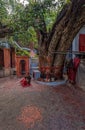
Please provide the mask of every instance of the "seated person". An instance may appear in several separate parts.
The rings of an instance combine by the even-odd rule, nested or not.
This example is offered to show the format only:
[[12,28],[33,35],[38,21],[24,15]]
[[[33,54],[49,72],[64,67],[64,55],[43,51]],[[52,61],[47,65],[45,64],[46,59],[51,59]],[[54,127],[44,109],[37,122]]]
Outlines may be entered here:
[[25,75],[25,78],[28,84],[30,85],[31,81],[31,77],[29,72],[26,77]]
[[23,78],[23,80],[22,78],[20,82],[23,87],[29,86],[28,85],[28,84],[25,78]]

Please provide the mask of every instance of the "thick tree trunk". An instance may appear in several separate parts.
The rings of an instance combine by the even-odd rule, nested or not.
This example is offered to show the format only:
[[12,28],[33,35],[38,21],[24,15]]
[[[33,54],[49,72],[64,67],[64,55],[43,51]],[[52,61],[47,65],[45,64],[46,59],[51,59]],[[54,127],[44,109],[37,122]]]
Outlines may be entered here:
[[[52,52],[61,51],[67,51],[71,45],[74,38],[78,32],[85,23],[85,0],[72,0],[69,4],[65,6],[63,10],[61,12],[53,27],[49,37],[48,41],[44,42],[43,47],[41,43],[40,48],[40,52],[44,52],[41,54],[41,53],[39,54],[43,56],[41,57],[45,57],[45,61],[44,58],[40,58],[41,62],[41,65],[44,66],[48,65],[50,69],[51,68],[54,67],[54,70],[56,74],[57,78],[61,78],[62,76],[62,72],[65,59],[65,55],[62,55],[54,53]],[[47,56],[49,60],[46,60],[46,58]],[[47,49],[46,47],[47,45]]]
[[40,70],[47,65],[47,57],[46,59],[47,55],[47,49],[46,45],[47,37],[47,33],[46,35],[40,32],[41,31],[36,31],[38,40],[38,44],[39,56],[39,66]]
[[[70,21],[68,23],[66,27],[64,28],[63,33],[60,40],[57,50],[58,51],[67,51],[70,47],[75,36],[81,28],[85,23],[85,8],[84,11],[82,9],[81,12],[78,13],[77,11],[77,14],[74,19],[74,16],[72,16]],[[52,64],[55,66],[61,66],[62,67],[64,63],[65,59],[65,55],[62,55],[56,54],[53,58]],[[57,68],[57,70],[59,73],[61,69],[58,70]],[[55,50],[53,51],[56,51],[56,47]],[[78,16],[81,15],[80,17]]]

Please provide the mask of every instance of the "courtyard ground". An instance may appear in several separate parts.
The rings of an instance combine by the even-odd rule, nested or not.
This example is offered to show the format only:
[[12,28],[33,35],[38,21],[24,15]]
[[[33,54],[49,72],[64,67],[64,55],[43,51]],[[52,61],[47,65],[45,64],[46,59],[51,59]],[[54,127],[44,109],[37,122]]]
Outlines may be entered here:
[[14,77],[9,77],[5,78],[1,78],[0,81],[0,130],[85,130],[85,92],[81,90],[78,88],[75,89],[73,86],[69,87],[67,85],[63,85],[54,87],[50,86],[45,86],[38,84],[34,81],[32,81],[32,86],[30,87],[24,88],[19,84],[19,80],[21,79]]

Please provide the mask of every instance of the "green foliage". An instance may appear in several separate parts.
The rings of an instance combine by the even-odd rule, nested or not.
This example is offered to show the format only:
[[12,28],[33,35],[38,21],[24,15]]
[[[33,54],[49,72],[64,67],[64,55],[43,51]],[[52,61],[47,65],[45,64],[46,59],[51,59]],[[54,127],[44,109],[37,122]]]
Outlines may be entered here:
[[14,4],[16,0],[0,0],[0,22],[3,24],[10,25],[10,18],[11,14],[10,14],[14,8],[15,5]]
[[14,35],[14,39],[18,41],[22,41],[19,43],[27,45],[28,44],[32,42],[35,43],[36,48],[38,45],[37,46],[38,41],[36,33],[37,31],[42,30],[44,33],[45,25],[46,27],[46,31],[49,32],[49,30],[50,30],[55,19],[56,13],[56,7],[54,3],[52,2],[55,0],[46,0],[40,1],[36,0],[36,2],[32,0],[29,0],[29,5],[25,6],[20,3],[17,4],[15,9],[13,13],[12,14],[10,27],[14,27],[13,28],[15,31]]
[[70,1],[71,0],[66,0],[66,3],[69,3]]
[[4,22],[7,17],[7,11],[4,5],[5,3],[4,4],[3,0],[1,0],[0,3],[0,21],[1,23]]
[[35,31],[38,30],[42,30],[43,32],[45,28],[45,24],[46,24],[46,28],[47,30],[45,31],[49,31],[49,30],[52,26],[55,20],[57,14],[61,9],[65,3],[65,0],[58,0],[58,2],[57,2],[54,0],[42,0],[44,1],[39,0],[33,1],[35,0],[29,0],[29,4],[26,7],[19,3],[16,6],[16,8],[14,14],[12,15],[12,19],[14,22],[13,21],[13,26],[15,29],[15,30],[19,32],[20,29],[21,32],[26,31],[27,31],[30,26],[34,27]]
[[0,21],[4,23],[4,22],[11,28],[13,28],[14,32],[13,36],[12,37],[13,40],[20,41],[20,43],[25,45],[29,45],[29,43],[33,42],[36,48],[38,47],[38,41],[37,37],[36,32],[41,31],[45,32],[46,33],[50,31],[57,15],[62,8],[66,1],[64,0],[57,0],[59,1],[53,0],[28,0],[29,4],[25,6],[17,0],[1,0],[0,3],[0,13],[3,13],[1,14],[0,15]]
[[29,58],[30,54],[28,51],[24,50],[17,50],[16,53],[16,55],[21,56],[28,56]]

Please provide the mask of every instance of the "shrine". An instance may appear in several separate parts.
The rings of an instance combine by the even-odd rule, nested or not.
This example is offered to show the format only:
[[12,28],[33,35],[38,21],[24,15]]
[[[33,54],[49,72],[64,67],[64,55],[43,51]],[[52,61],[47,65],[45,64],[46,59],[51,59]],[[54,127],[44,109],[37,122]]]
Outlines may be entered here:
[[18,77],[26,75],[29,71],[29,60],[28,56],[16,56],[16,73]]

